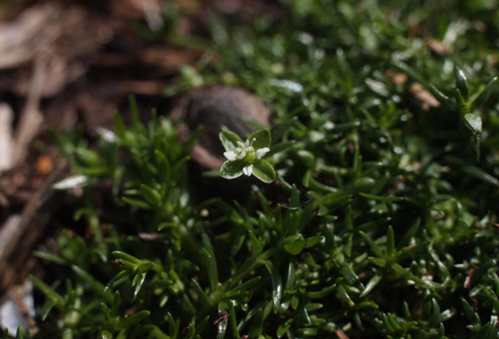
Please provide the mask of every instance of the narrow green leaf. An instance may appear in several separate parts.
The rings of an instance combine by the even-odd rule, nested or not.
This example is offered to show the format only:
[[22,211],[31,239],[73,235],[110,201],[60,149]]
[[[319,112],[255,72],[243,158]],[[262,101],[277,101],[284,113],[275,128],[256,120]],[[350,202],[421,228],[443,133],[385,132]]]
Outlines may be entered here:
[[499,187],[499,180],[495,177],[476,166],[463,164],[463,166],[462,170],[467,174],[486,183],[487,183],[496,187]]
[[254,163],[253,172],[253,174],[260,180],[265,183],[270,183],[274,181],[276,177],[276,173],[275,170],[272,165],[268,161],[264,160],[259,160]]
[[147,274],[147,272],[140,272],[142,273],[137,273],[134,277],[132,281],[132,285],[134,288],[133,295],[133,299],[135,300],[140,292],[142,288],[146,278]]
[[233,339],[240,339],[241,337],[238,327],[235,309],[234,305],[232,301],[229,301],[228,304],[229,304],[228,309],[229,307],[229,321]]
[[212,248],[208,248],[204,247],[202,248],[201,248],[200,252],[206,263],[206,268],[210,284],[210,288],[213,292],[215,290],[218,284],[219,280],[218,275],[218,271],[215,254],[213,252]]
[[293,322],[292,319],[290,319],[285,322],[279,325],[279,326],[276,332],[277,336],[277,338],[282,338],[289,330]]
[[314,247],[324,241],[324,236],[320,235],[317,235],[312,237],[306,238],[305,248],[310,248]]
[[306,296],[312,299],[321,299],[327,297],[327,296],[335,291],[337,286],[334,282],[333,284],[318,291],[307,291]]
[[56,304],[49,300],[43,305],[43,306],[39,312],[41,320],[44,321],[45,321],[48,316],[55,305]]
[[393,227],[390,225],[389,224],[387,233],[386,252],[387,256],[391,258],[392,257],[394,256],[395,252],[395,237]]
[[115,114],[114,117],[114,130],[119,139],[119,140],[123,140],[126,132],[126,127],[123,118],[121,114]]
[[135,325],[139,324],[144,320],[148,318],[150,314],[150,311],[146,310],[142,310],[138,312],[127,317],[123,319],[121,324],[124,328],[128,329]]
[[140,118],[140,113],[138,107],[137,100],[136,102],[136,97],[130,94],[129,99],[129,104],[132,121],[132,124],[134,128],[141,128],[142,124]]
[[482,131],[482,119],[479,113],[469,113],[464,115],[464,117],[466,125],[470,130],[473,134],[480,134]]
[[122,331],[121,329],[115,339],[127,339],[127,331],[126,329],[122,329]]
[[350,307],[356,306],[355,305],[355,304],[351,298],[347,291],[343,285],[339,285],[336,289],[336,294],[337,298],[346,304]]
[[296,279],[295,272],[295,268],[293,262],[290,261],[288,265],[288,268],[286,278],[286,282],[285,289],[290,289],[294,288],[295,282],[295,277]]
[[65,265],[66,263],[66,261],[60,257],[51,253],[44,251],[35,251],[34,253],[34,257],[35,256],[42,259],[47,261],[50,262],[61,265]]
[[140,188],[140,193],[151,206],[161,206],[162,202],[162,196],[160,192],[154,187],[149,186],[141,183]]
[[364,297],[370,293],[379,283],[381,281],[382,277],[381,275],[374,275],[369,281],[366,285],[360,296],[360,297]]
[[430,320],[433,324],[437,325],[441,323],[442,321],[441,316],[440,307],[438,303],[435,298],[432,298],[431,301],[431,311]]
[[113,251],[112,254],[113,258],[118,260],[130,262],[131,264],[138,265],[140,264],[140,260],[137,258],[124,252],[120,251]]
[[111,291],[107,290],[104,285],[87,272],[81,268],[75,265],[72,265],[71,267],[74,273],[75,272],[84,282],[88,283],[91,288],[97,293],[101,296],[109,303],[111,303],[113,299],[113,295]]
[[348,283],[352,285],[356,283],[358,280],[359,279],[357,275],[351,266],[351,265],[345,263],[343,264],[342,264],[340,269],[340,273],[345,279]]
[[456,81],[456,86],[459,90],[462,96],[466,99],[469,95],[469,91],[468,80],[464,70],[459,67],[456,67],[455,71]]
[[64,304],[64,298],[60,295],[54,290],[43,282],[37,278],[33,276],[30,276],[30,280],[32,281],[36,288],[38,288],[53,304],[62,309],[62,308]]
[[118,287],[128,280],[129,278],[129,272],[126,270],[122,270],[111,279],[106,286],[106,289],[114,289]]
[[471,138],[471,142],[477,159],[481,158],[480,157],[480,141],[482,130],[482,119],[479,113],[469,113],[464,115],[465,126],[469,129],[472,134]]
[[470,103],[475,105],[473,106],[476,107],[480,107],[485,103],[486,103],[489,98],[493,88],[499,78],[498,76],[494,76],[491,80],[470,98]]
[[279,310],[281,305],[281,300],[283,291],[282,280],[280,275],[278,271],[273,264],[269,261],[265,261],[264,265],[269,273],[271,278],[272,286],[272,298],[275,310]]

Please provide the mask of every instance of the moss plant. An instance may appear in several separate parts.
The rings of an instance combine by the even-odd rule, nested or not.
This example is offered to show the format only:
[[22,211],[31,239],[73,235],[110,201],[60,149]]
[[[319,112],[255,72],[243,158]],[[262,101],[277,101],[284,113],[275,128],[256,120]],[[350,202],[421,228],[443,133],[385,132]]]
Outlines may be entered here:
[[[203,84],[227,83],[247,88],[262,97],[273,109],[271,136],[262,134],[262,145],[246,144],[225,130],[222,138],[228,160],[221,174],[234,180],[226,181],[190,172],[189,145],[180,143],[169,119],[160,116],[142,125],[137,119],[128,128],[118,119],[113,138],[102,139],[95,148],[88,148],[80,139],[64,139],[61,147],[71,161],[75,175],[85,176],[84,194],[75,210],[80,230],[69,225],[57,236],[57,249],[36,252],[59,275],[45,281],[32,278],[44,300],[38,311],[40,328],[33,338],[337,338],[499,338],[498,325],[499,301],[499,120],[495,80],[499,23],[495,1],[385,1],[281,0],[280,20],[266,14],[243,26],[215,13],[210,22],[211,35],[207,44],[218,58],[190,66],[190,76],[179,77],[177,90],[192,87],[192,73]],[[237,200],[229,199],[213,185],[222,182],[237,191],[242,180],[240,173],[254,174],[268,185],[252,178],[252,188]],[[435,48],[436,43],[444,44],[446,50]],[[19,338],[31,337],[20,332]]]

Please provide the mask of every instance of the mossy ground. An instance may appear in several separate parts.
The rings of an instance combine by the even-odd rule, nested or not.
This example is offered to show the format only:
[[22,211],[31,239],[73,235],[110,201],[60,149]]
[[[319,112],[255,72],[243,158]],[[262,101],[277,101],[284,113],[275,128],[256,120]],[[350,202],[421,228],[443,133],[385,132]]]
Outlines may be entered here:
[[[44,296],[44,306],[39,310],[40,330],[34,338],[307,338],[499,338],[497,315],[499,311],[499,218],[499,140],[498,87],[492,87],[476,101],[472,98],[496,75],[499,37],[499,4],[494,0],[431,1],[319,1],[280,0],[280,15],[264,15],[244,25],[223,16],[210,16],[210,35],[195,41],[208,49],[199,64],[184,67],[176,87],[168,87],[168,94],[177,94],[194,86],[221,83],[240,86],[257,94],[272,107],[272,138],[274,145],[285,143],[288,147],[271,158],[281,180],[273,185],[239,179],[227,181],[190,170],[189,145],[179,143],[174,126],[162,115],[144,124],[137,121],[126,127],[118,121],[115,142],[101,141],[91,149],[80,139],[62,138],[62,148],[73,165],[74,172],[88,177],[90,183],[74,208],[80,222],[59,232],[56,251],[37,252],[59,274],[54,281],[34,281]],[[235,191],[250,188],[234,200],[226,191]],[[168,25],[174,26],[183,14],[170,15]],[[190,44],[181,37],[170,36],[172,42]]]

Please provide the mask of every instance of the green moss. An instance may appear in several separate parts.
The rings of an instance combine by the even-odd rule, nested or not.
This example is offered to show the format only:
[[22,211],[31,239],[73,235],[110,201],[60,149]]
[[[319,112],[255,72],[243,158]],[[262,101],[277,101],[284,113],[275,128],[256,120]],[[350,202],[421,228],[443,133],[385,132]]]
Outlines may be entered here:
[[[235,201],[226,197],[223,184],[237,191],[239,179],[228,181],[189,172],[189,146],[180,144],[172,124],[165,117],[126,128],[118,122],[116,142],[101,142],[93,151],[75,141],[62,144],[76,172],[90,177],[78,214],[92,235],[84,239],[68,229],[59,233],[57,254],[38,253],[59,266],[60,278],[50,286],[34,280],[46,299],[41,315],[47,316],[35,338],[203,338],[275,338],[335,337],[340,329],[351,338],[498,338],[499,286],[498,268],[499,130],[496,86],[486,87],[497,67],[491,62],[499,34],[497,11],[490,1],[313,1],[283,0],[280,19],[262,16],[249,25],[230,24],[228,18],[212,16],[212,37],[206,43],[219,56],[216,61],[191,66],[198,79],[205,84],[229,82],[247,88],[264,98],[273,109],[272,145],[287,145],[271,157],[282,185],[254,182],[251,192]],[[417,81],[441,103],[425,110],[409,89]],[[447,56],[433,52],[426,42],[430,37],[452,44]],[[394,72],[407,74],[406,83],[393,82]],[[179,90],[193,85],[189,78],[179,78]],[[112,180],[113,188],[104,189],[100,182]],[[97,204],[95,197],[100,193],[107,203]]]

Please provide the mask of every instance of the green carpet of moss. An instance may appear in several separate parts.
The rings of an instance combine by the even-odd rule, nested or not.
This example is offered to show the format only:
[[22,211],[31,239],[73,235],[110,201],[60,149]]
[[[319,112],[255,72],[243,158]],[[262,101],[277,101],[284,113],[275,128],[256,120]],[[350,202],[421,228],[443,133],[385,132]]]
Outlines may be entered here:
[[[225,83],[240,86],[262,97],[272,108],[272,162],[280,179],[270,185],[251,179],[226,180],[192,171],[188,145],[179,143],[173,124],[161,115],[144,126],[139,121],[126,128],[118,121],[115,142],[102,141],[92,150],[80,140],[63,139],[62,148],[72,162],[75,173],[88,176],[89,184],[74,210],[87,236],[78,235],[71,224],[57,236],[57,250],[37,252],[60,275],[56,281],[34,281],[46,300],[39,312],[41,327],[35,338],[312,338],[499,338],[498,326],[499,300],[499,139],[498,88],[492,80],[497,71],[499,36],[499,4],[495,0],[387,1],[280,0],[280,16],[263,15],[248,24],[217,15],[209,16],[211,33],[197,42],[209,47],[199,64],[184,67],[176,87],[167,90],[174,95],[194,86]],[[227,191],[247,190],[235,199]],[[177,43],[190,44],[181,37],[170,36]],[[170,26],[181,17],[170,16]]]

